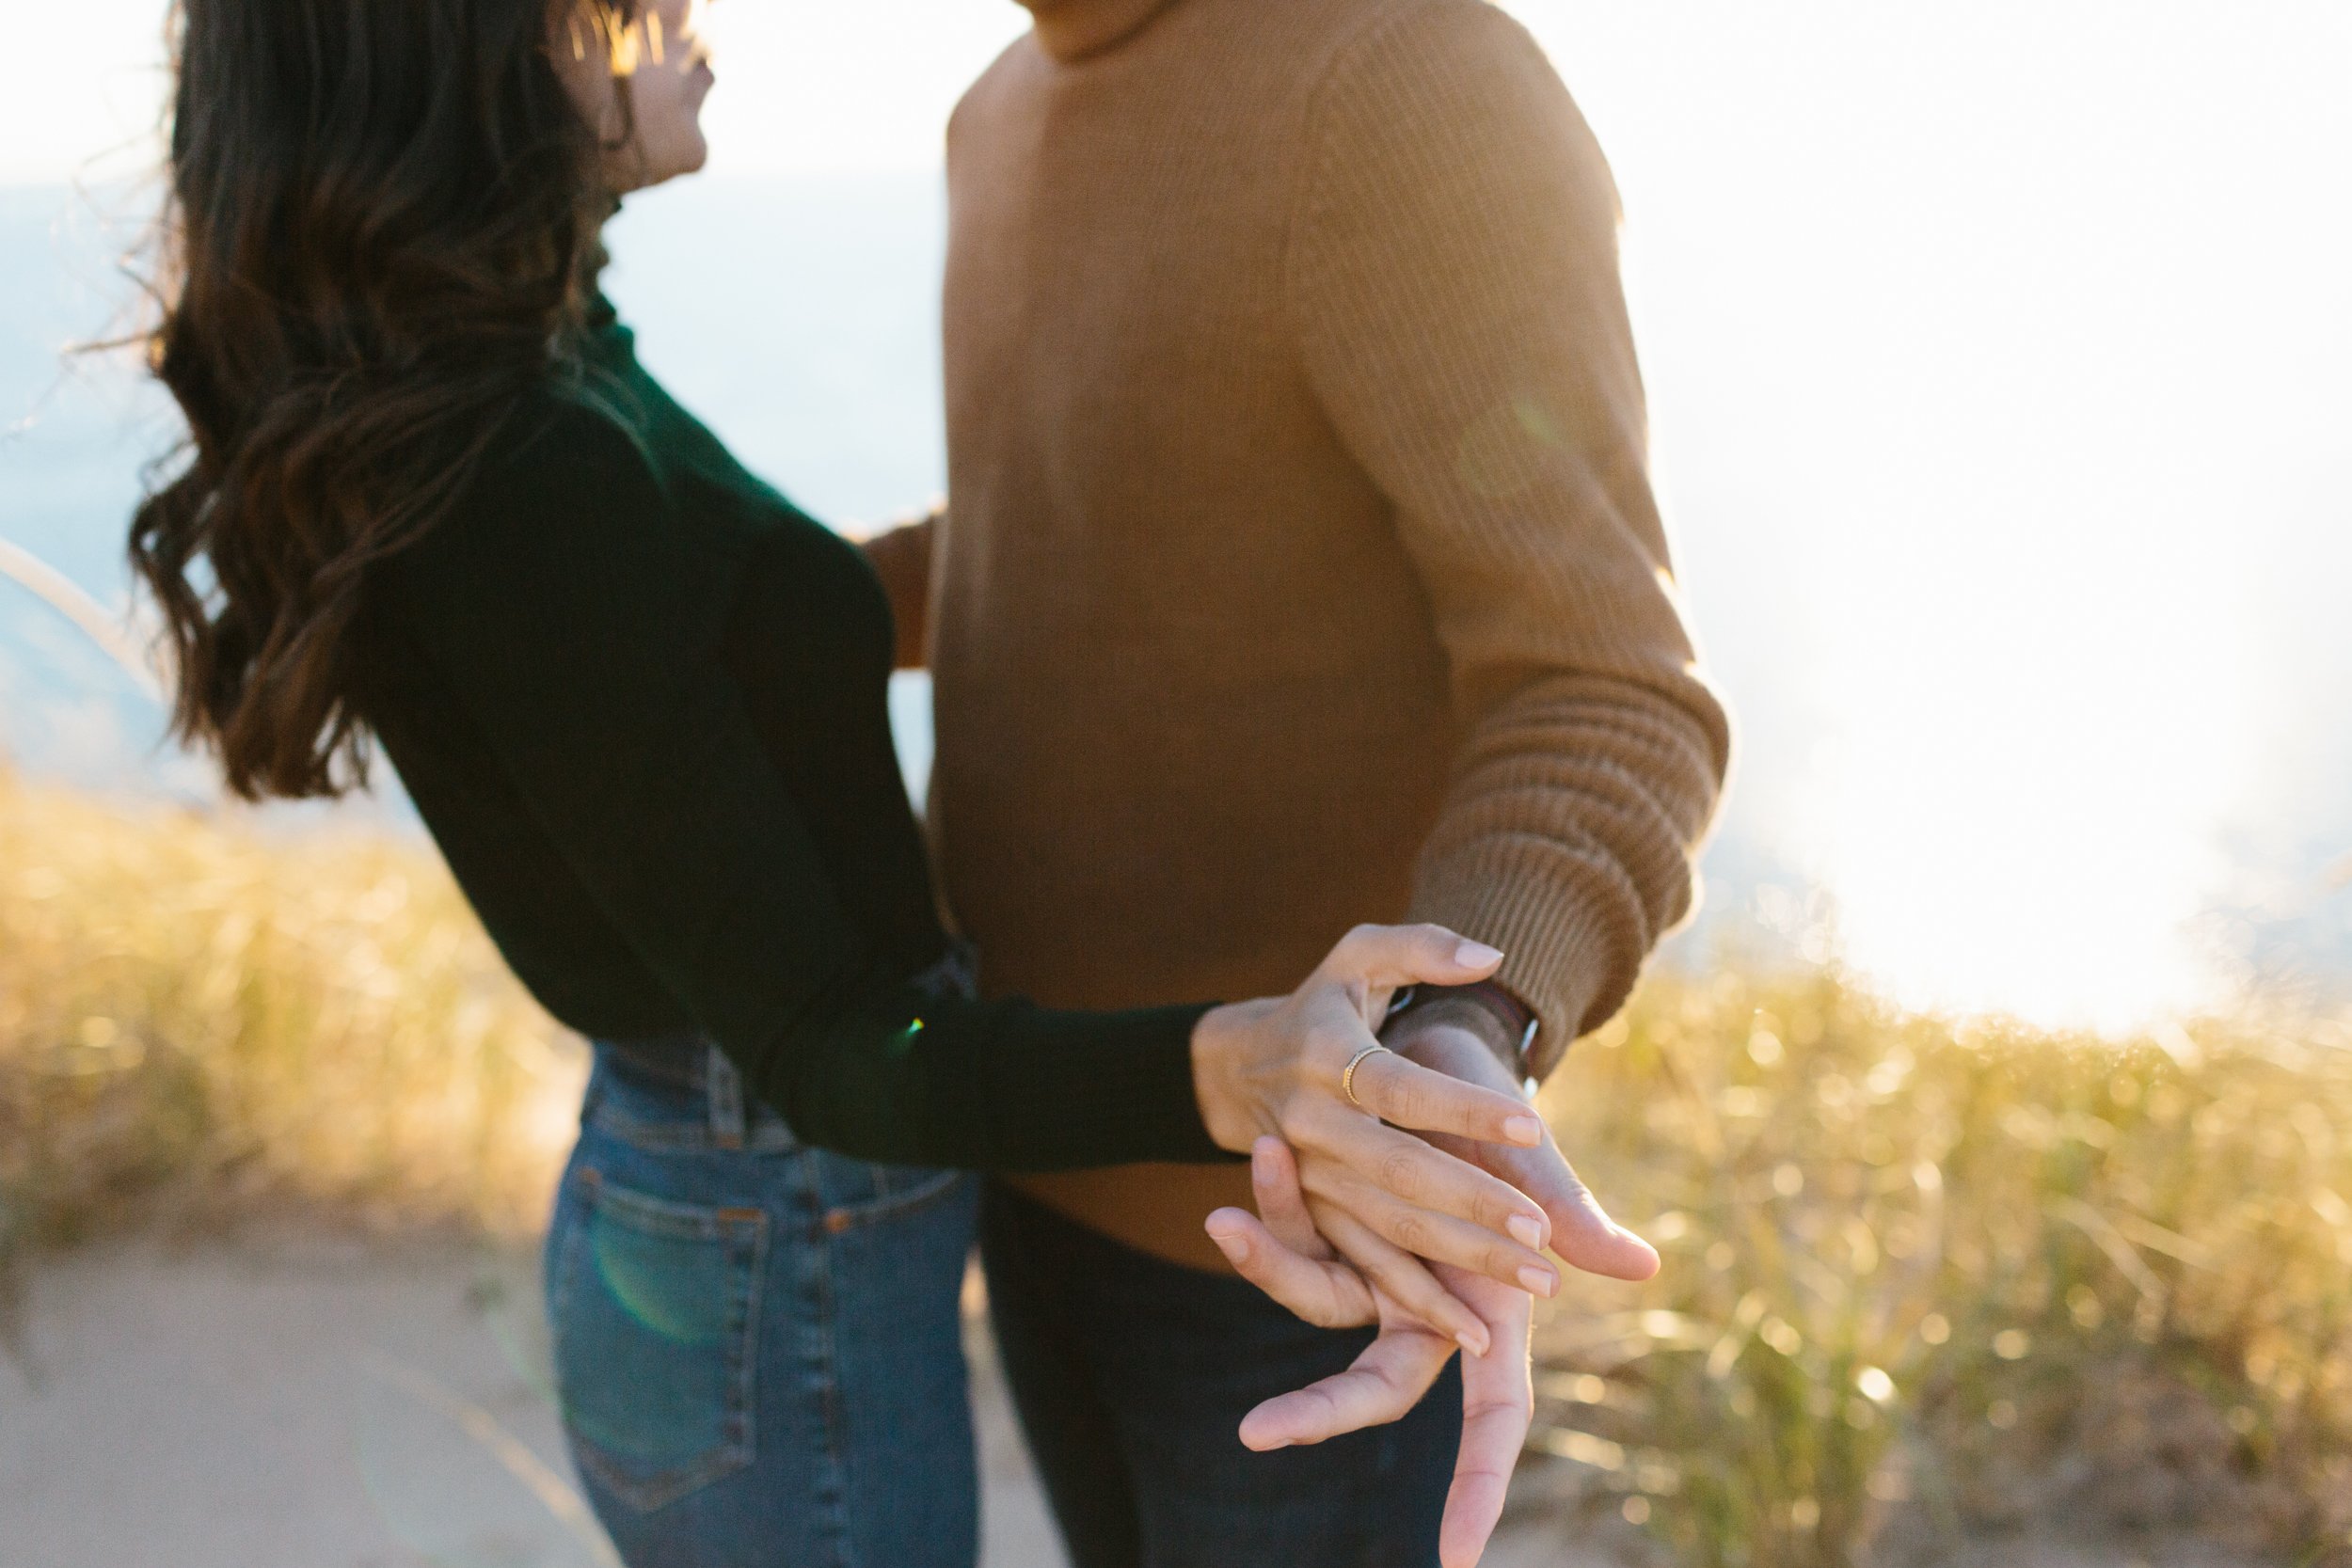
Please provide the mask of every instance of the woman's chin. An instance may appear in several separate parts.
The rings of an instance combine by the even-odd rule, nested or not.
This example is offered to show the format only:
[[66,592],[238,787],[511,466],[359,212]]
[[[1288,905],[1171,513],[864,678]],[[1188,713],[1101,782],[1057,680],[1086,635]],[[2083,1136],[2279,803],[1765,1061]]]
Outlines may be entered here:
[[644,190],[653,188],[701,171],[708,162],[707,143],[697,137],[674,149],[664,149],[666,156],[646,159],[632,190]]
[[694,125],[678,138],[671,163],[670,178],[699,172],[707,163],[709,152],[708,141],[699,125]]

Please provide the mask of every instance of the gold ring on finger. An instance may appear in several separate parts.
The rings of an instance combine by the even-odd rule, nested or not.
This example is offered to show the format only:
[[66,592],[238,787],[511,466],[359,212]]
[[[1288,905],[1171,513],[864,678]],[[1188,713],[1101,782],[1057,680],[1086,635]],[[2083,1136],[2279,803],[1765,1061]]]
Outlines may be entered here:
[[1342,1086],[1345,1098],[1359,1109],[1369,1110],[1358,1097],[1354,1087],[1354,1082],[1359,1067],[1374,1054],[1386,1053],[1390,1048],[1376,1042],[1360,1050],[1347,1064],[1342,1075]]

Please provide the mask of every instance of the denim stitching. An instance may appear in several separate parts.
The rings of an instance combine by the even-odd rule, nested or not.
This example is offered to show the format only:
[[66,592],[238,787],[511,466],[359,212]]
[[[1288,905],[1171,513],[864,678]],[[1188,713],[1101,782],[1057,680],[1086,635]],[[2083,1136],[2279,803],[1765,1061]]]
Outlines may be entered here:
[[715,1044],[708,1048],[704,1078],[708,1101],[708,1124],[713,1140],[722,1149],[736,1150],[743,1148],[749,1126],[740,1075]]
[[[679,1204],[610,1185],[593,1166],[583,1166],[571,1182],[577,1200],[569,1233],[565,1236],[551,1309],[560,1323],[579,1264],[578,1254],[589,1222],[599,1209],[615,1210],[654,1234],[714,1242],[725,1249],[730,1277],[730,1314],[726,1354],[735,1361],[733,1407],[722,1413],[722,1442],[702,1461],[649,1479],[628,1475],[605,1457],[598,1446],[564,1418],[576,1463],[621,1501],[641,1513],[652,1513],[752,1464],[756,1458],[756,1335],[770,1221],[767,1213],[754,1210],[723,1211]],[[747,1250],[747,1267],[739,1267],[739,1253]]]
[[[819,1530],[829,1543],[834,1568],[857,1568],[849,1516],[847,1447],[838,1368],[831,1244],[820,1240],[807,1255],[812,1264],[813,1326],[817,1342],[817,1393],[825,1436],[824,1469],[817,1489],[824,1514]],[[801,1197],[810,1214],[821,1217],[825,1210],[818,1162],[815,1158],[803,1162],[796,1172]]]
[[886,1177],[878,1177],[879,1196],[859,1203],[833,1206],[823,1212],[823,1228],[828,1234],[836,1235],[878,1222],[913,1213],[952,1196],[966,1180],[966,1173],[956,1171],[934,1172],[927,1181],[895,1192],[889,1191]]
[[642,1151],[654,1153],[719,1151],[750,1154],[781,1154],[800,1151],[805,1148],[784,1123],[770,1117],[753,1121],[739,1146],[726,1147],[714,1138],[707,1123],[642,1120],[616,1107],[605,1104],[597,1106],[585,1125]]
[[737,1304],[738,1323],[731,1325],[730,1341],[738,1357],[737,1403],[729,1422],[737,1444],[747,1465],[757,1459],[757,1372],[761,1358],[758,1330],[762,1315],[771,1226],[768,1214],[760,1210],[751,1227],[751,1256]]

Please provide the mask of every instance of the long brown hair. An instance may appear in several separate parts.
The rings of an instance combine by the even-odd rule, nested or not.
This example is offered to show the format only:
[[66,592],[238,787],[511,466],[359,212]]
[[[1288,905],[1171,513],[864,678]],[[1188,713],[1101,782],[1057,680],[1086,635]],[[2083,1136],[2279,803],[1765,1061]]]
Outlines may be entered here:
[[[592,298],[610,201],[598,174],[607,149],[567,97],[547,52],[550,0],[176,0],[171,26],[176,83],[156,291],[163,313],[146,343],[150,365],[185,416],[186,442],[135,513],[131,562],[160,607],[177,677],[175,733],[218,752],[230,788],[246,798],[334,795],[366,776],[366,729],[354,699],[355,642],[370,567],[419,538],[443,515],[521,394],[563,361]],[[634,0],[553,0],[580,8],[573,39],[617,52]]]

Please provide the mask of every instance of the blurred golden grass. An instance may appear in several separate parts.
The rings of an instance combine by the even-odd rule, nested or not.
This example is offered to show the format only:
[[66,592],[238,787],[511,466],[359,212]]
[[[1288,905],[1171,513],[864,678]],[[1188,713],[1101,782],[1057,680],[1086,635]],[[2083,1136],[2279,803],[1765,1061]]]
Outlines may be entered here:
[[[2305,1563],[2352,1559],[2352,1026],[2312,1014],[2222,1021],[2128,1045],[1899,1014],[1831,972],[1776,975],[1731,962],[1705,979],[1655,978],[1626,1018],[1577,1049],[1548,1101],[1568,1148],[1614,1210],[1661,1243],[1666,1271],[1643,1288],[1580,1278],[1548,1312],[1541,1341],[1537,1447],[1565,1458],[1578,1507],[1638,1521],[1661,1561],[1739,1568],[1808,1568],[1917,1559],[1961,1533],[2013,1524],[2201,1529]],[[542,1218],[584,1069],[580,1052],[518,992],[428,849],[359,834],[274,837],[239,819],[118,808],[0,779],[0,1251],[58,1244],[163,1212],[204,1220],[297,1205],[385,1224],[450,1223],[527,1233]]]
[[542,1217],[585,1058],[517,990],[430,851],[373,835],[307,833],[279,840],[233,818],[114,807],[0,776],[0,1256],[67,1242],[163,1211],[202,1220],[278,1208],[326,1209],[366,1223],[450,1223],[522,1232]]
[[1769,978],[1730,963],[1707,979],[1650,985],[1628,1015],[1579,1048],[1549,1094],[1562,1140],[1617,1212],[1660,1243],[1666,1268],[1645,1288],[1581,1279],[1549,1310],[1539,1379],[1539,1447],[1586,1465],[1586,1502],[1645,1523],[1673,1562],[1771,1568],[1917,1560],[1965,1533],[2012,1527],[2217,1532],[2230,1548],[2303,1562],[2352,1562],[2352,1026],[2312,1014],[2216,1021],[2127,1044],[1899,1014],[1831,973]]

